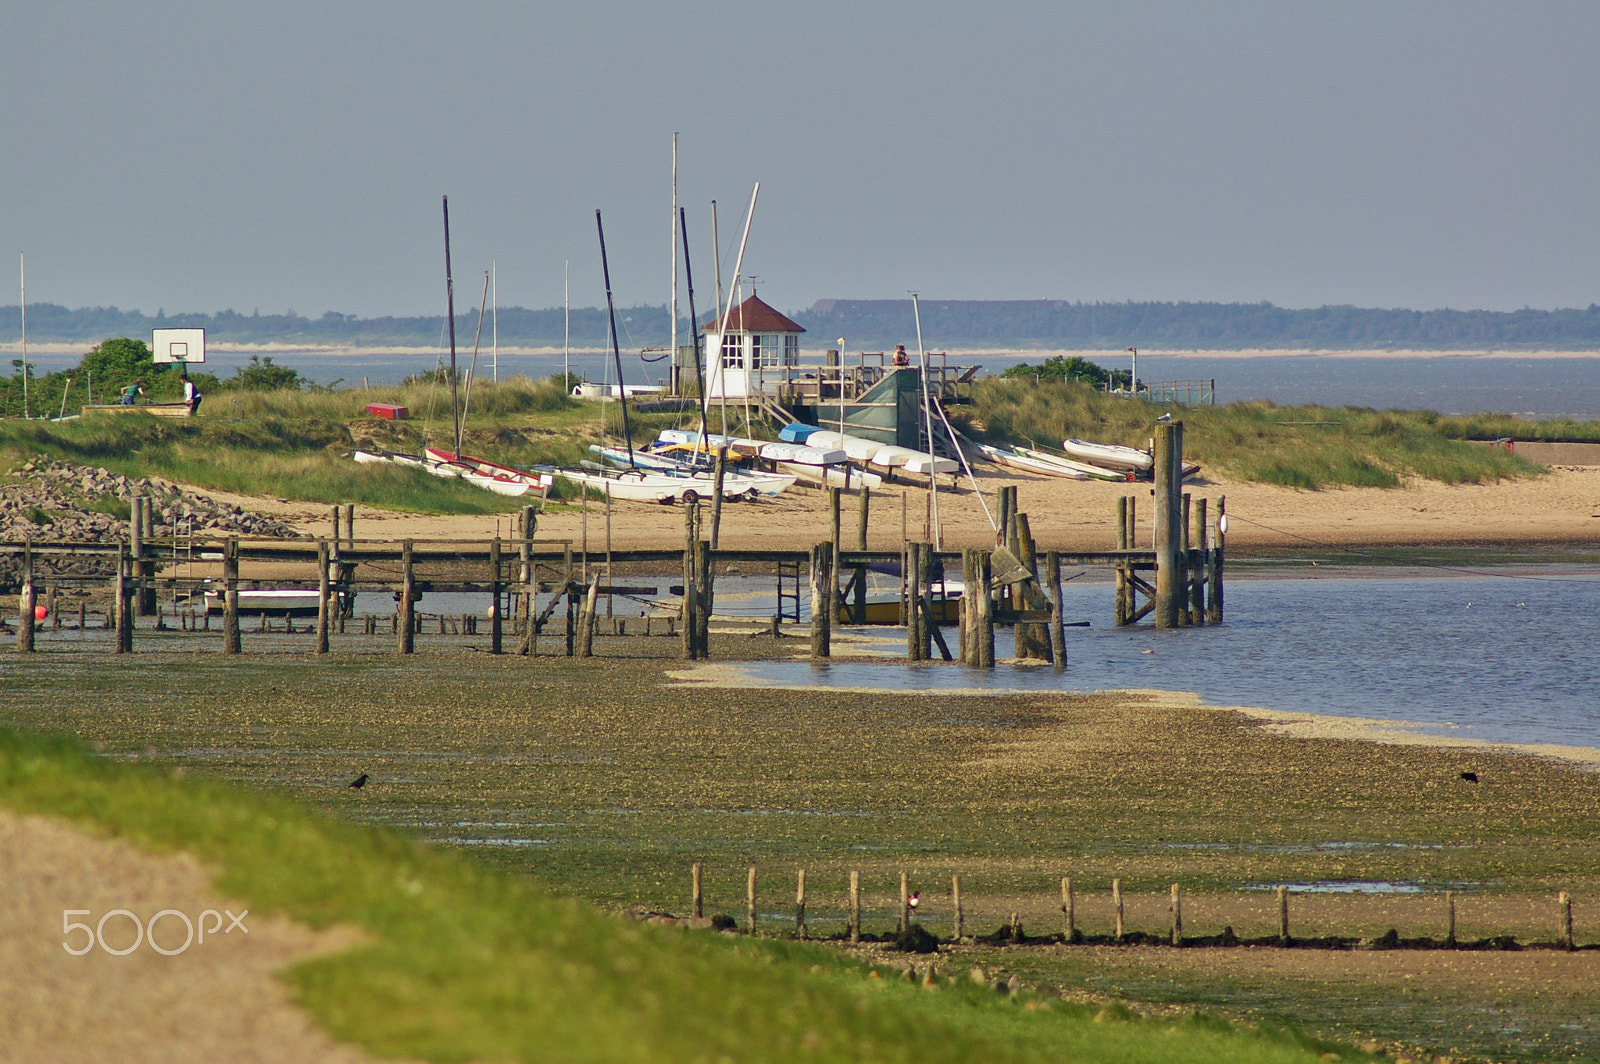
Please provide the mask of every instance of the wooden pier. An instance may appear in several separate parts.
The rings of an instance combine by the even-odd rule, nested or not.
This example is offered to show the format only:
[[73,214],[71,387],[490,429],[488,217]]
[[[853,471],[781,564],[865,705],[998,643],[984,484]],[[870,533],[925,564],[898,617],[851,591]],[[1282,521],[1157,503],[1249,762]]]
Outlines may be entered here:
[[[574,552],[570,540],[538,540],[536,510],[526,506],[510,537],[468,541],[356,539],[353,506],[333,506],[330,536],[313,539],[157,537],[145,499],[132,500],[128,542],[0,544],[20,564],[16,651],[34,653],[41,593],[50,627],[61,629],[60,594],[110,589],[102,627],[114,631],[113,652],[133,652],[137,617],[154,617],[156,630],[168,630],[160,599],[188,606],[174,611],[176,630],[210,631],[210,612],[195,615],[194,604],[207,591],[222,595],[221,651],[233,655],[244,650],[241,614],[257,614],[258,632],[271,631],[279,613],[288,632],[293,621],[279,611],[240,609],[240,594],[264,587],[315,593],[314,653],[329,654],[331,634],[346,632],[353,593],[392,593],[397,607],[389,622],[398,654],[413,654],[422,622],[416,603],[423,594],[450,592],[488,593],[493,603],[486,617],[490,653],[539,654],[538,639],[563,603],[561,654],[590,657],[596,633],[627,634],[628,624],[596,616],[603,597],[643,590],[616,584],[615,565],[680,575],[666,590],[682,599],[673,616],[639,619],[634,634],[680,636],[685,659],[708,658],[717,566],[774,569],[779,592],[771,629],[779,632],[788,599],[798,622],[801,568],[809,574],[811,656],[829,658],[834,623],[864,623],[868,572],[898,568],[908,661],[942,659],[982,668],[994,667],[994,626],[1014,625],[1017,657],[1066,666],[1068,654],[1061,594],[1062,567],[1110,569],[1115,575],[1114,621],[1125,626],[1151,616],[1160,629],[1221,622],[1226,500],[1219,499],[1213,521],[1206,501],[1179,492],[1183,426],[1157,425],[1154,528],[1151,549],[1136,547],[1136,497],[1118,499],[1113,549],[1099,552],[1041,550],[1013,485],[1000,488],[997,541],[992,549],[941,550],[907,538],[899,551],[865,550],[870,493],[861,489],[853,544],[842,543],[842,489],[830,489],[830,537],[804,549],[714,549],[714,515],[705,521],[699,503],[686,506],[683,549]],[[941,631],[948,600],[935,573],[962,573],[954,652]],[[439,630],[478,635],[478,617],[438,618]],[[111,575],[69,575],[48,570],[74,560]],[[360,634],[377,635],[378,618],[367,615]],[[80,601],[77,628],[88,630],[88,611]]]

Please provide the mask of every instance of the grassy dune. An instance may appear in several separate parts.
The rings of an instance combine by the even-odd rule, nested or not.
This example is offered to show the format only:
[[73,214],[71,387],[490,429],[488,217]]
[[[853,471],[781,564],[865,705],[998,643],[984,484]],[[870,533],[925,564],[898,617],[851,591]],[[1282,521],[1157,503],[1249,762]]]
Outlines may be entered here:
[[1444,417],[1427,411],[1380,411],[1353,408],[1279,407],[1267,402],[1247,402],[1218,407],[1167,407],[1112,397],[1077,383],[1039,383],[987,378],[977,382],[974,405],[964,413],[975,433],[991,439],[1034,442],[1056,450],[1067,437],[1147,447],[1153,419],[1166,411],[1184,422],[1185,457],[1234,478],[1311,490],[1338,486],[1395,487],[1411,476],[1450,484],[1483,482],[1538,475],[1542,468],[1507,452],[1464,441],[1468,437],[1600,439],[1600,423],[1526,422],[1502,416]]
[[613,916],[449,852],[425,849],[387,831],[344,824],[286,801],[214,783],[179,782],[160,769],[110,764],[70,744],[0,729],[0,801],[17,810],[76,818],[154,851],[188,850],[218,869],[218,887],[249,901],[255,911],[284,913],[312,925],[353,924],[371,933],[372,946],[299,964],[287,975],[301,1003],[336,1035],[382,1054],[441,1060],[697,1061],[732,1060],[976,1061],[1310,1062],[1335,1047],[1276,1031],[1241,1031],[1202,1017],[1140,1021],[1127,1010],[1092,1009],[1030,994],[1009,997],[960,979],[929,989],[893,978],[894,968],[863,968],[822,947],[657,928]]

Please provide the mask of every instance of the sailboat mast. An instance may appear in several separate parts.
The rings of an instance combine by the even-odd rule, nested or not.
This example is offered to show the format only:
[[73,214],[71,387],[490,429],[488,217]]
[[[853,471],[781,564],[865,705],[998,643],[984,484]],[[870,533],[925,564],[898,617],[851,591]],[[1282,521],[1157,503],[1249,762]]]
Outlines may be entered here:
[[597,229],[600,247],[612,346],[617,374],[618,399],[620,407],[625,439],[627,444],[630,468],[637,469],[631,438],[631,430],[628,419],[625,388],[623,384],[620,354],[615,326],[614,304],[600,210],[596,209]]
[[671,277],[669,314],[671,321],[671,357],[669,362],[671,377],[672,394],[679,394],[681,389],[680,381],[681,369],[679,362],[678,319],[678,273],[677,256],[678,246],[677,235],[673,230],[678,219],[677,192],[677,151],[678,133],[674,131],[672,139],[672,165],[671,188],[672,215],[669,221],[669,232],[671,247]]
[[20,303],[22,338],[22,367],[24,402],[24,418],[28,419],[29,411],[28,371],[26,324],[25,253],[19,252],[19,269]]
[[918,293],[912,292],[912,297],[919,355],[922,397],[930,462],[929,468],[931,517],[933,525],[934,550],[942,550],[942,536],[940,526],[937,490],[937,473],[932,424],[932,410],[928,387],[928,364],[923,344]]
[[563,390],[571,392],[569,353],[570,349],[570,289],[569,282],[570,260],[564,260],[564,318],[563,377]]
[[706,438],[707,420],[706,391],[700,349],[700,333],[695,305],[691,263],[687,240],[686,214],[683,208],[679,208],[679,223],[683,245],[684,265],[691,325],[694,330],[691,337],[694,349],[694,364],[699,401],[700,419],[700,438],[697,442],[697,447],[704,446],[710,451]]
[[446,194],[443,198],[443,206],[447,291],[447,317],[449,332],[450,354],[450,377],[453,423],[453,453],[459,457],[461,445],[461,432],[460,415],[457,392],[457,363],[456,340],[453,306],[453,282],[451,264],[448,214],[448,198]]
[[492,337],[492,356],[493,378],[494,383],[498,383],[498,356],[497,301],[497,261],[492,259],[491,268],[492,309],[491,313]]

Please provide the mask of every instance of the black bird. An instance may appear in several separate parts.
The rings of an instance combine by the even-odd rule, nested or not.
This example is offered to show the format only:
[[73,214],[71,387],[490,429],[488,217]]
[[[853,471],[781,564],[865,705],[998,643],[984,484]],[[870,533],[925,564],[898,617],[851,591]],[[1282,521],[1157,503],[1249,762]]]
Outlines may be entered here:
[[363,773],[348,785],[348,787],[358,789],[362,788],[367,782],[369,778],[368,774]]
[[1472,783],[1479,783],[1478,775],[1473,771],[1464,771],[1458,774],[1460,779]]

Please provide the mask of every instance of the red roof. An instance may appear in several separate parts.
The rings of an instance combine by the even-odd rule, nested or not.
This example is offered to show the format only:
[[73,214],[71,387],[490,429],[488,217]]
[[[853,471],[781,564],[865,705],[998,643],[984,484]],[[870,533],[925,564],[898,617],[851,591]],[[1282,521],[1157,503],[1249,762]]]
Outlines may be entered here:
[[[752,296],[728,313],[728,331],[752,333],[781,332],[801,333],[807,330],[755,296]],[[701,328],[703,332],[713,331],[720,326],[719,320],[714,317]]]

